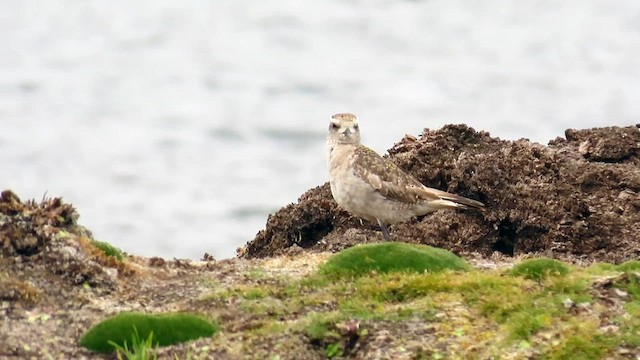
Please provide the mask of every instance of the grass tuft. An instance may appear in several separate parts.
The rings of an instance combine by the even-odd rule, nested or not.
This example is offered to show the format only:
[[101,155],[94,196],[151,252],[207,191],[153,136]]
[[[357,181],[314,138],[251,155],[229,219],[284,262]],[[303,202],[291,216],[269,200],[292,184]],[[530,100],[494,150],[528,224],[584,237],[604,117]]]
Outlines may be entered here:
[[134,331],[131,340],[131,348],[127,342],[121,345],[112,341],[108,342],[115,348],[118,360],[126,359],[129,360],[153,360],[157,359],[157,355],[154,351],[153,346],[153,333],[150,333],[146,339],[141,339],[138,334],[137,330],[134,326]]
[[324,348],[324,354],[327,358],[331,359],[335,357],[340,357],[344,355],[345,345],[342,340],[342,336],[335,330],[336,323],[340,320],[340,316],[336,314],[315,314],[310,316],[308,322],[303,331],[313,344]]
[[184,342],[202,337],[211,336],[218,331],[218,327],[206,320],[195,315],[183,313],[155,314],[131,313],[121,313],[105,320],[96,325],[85,334],[79,343],[84,347],[97,352],[107,353],[115,351],[119,346],[124,347],[135,335],[142,339],[147,339],[153,335],[153,346],[164,346]]
[[384,273],[399,272],[436,273],[448,270],[468,270],[469,266],[463,259],[446,250],[423,245],[408,244],[397,242],[388,242],[386,243],[358,245],[342,251],[330,258],[320,269],[320,274],[330,277],[356,277],[369,274],[371,272]]
[[532,280],[539,281],[550,276],[565,276],[571,271],[567,265],[557,260],[546,258],[538,258],[536,259],[531,259],[525,260],[516,265],[511,269],[510,274],[513,276],[520,276]]

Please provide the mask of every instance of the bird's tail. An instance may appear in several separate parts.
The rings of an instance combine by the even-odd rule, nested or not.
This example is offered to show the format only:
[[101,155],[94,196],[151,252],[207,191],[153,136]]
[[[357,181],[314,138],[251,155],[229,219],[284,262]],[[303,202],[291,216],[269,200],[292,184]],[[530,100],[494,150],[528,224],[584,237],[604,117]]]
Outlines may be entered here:
[[457,208],[464,207],[479,209],[484,207],[484,204],[481,202],[450,193],[435,189],[428,189],[432,191],[444,200],[449,201],[455,203]]

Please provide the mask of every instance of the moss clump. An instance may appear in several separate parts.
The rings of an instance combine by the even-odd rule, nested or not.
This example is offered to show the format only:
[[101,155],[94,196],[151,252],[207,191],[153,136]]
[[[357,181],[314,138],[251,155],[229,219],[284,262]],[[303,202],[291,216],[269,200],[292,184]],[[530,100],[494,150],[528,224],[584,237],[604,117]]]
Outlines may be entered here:
[[418,245],[395,242],[360,245],[344,250],[330,258],[320,269],[321,274],[333,277],[351,276],[355,277],[368,274],[373,271],[380,273],[401,272],[435,273],[447,270],[468,270],[469,266],[463,259],[446,250],[423,245]]
[[511,269],[510,274],[513,276],[521,276],[528,279],[539,281],[550,276],[566,276],[570,271],[569,267],[563,263],[557,260],[546,258],[533,259],[525,260],[516,265]]
[[93,246],[101,250],[106,256],[113,257],[120,261],[124,260],[124,256],[121,250],[117,248],[106,242],[94,240],[91,242]]
[[121,313],[101,322],[88,331],[80,341],[81,345],[91,350],[104,353],[112,352],[116,349],[110,342],[123,346],[132,339],[132,335],[137,332],[139,338],[146,339],[151,335],[155,346],[164,346],[184,342],[202,337],[211,336],[219,330],[217,326],[204,319],[194,315],[183,313],[157,314],[129,313]]
[[629,272],[640,271],[640,261],[635,260],[631,260],[621,264],[616,267],[618,271],[627,272]]

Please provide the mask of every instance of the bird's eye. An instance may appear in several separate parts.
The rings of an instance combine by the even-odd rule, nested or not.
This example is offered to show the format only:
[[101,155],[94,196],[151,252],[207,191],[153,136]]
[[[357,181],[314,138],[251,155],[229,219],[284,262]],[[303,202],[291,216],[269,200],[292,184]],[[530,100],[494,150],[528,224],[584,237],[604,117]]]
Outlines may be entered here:
[[357,124],[355,124],[354,127],[355,130],[358,130],[359,129],[359,125]]
[[338,125],[334,123],[330,123],[330,125],[329,129],[331,130],[335,130],[339,128],[339,126]]

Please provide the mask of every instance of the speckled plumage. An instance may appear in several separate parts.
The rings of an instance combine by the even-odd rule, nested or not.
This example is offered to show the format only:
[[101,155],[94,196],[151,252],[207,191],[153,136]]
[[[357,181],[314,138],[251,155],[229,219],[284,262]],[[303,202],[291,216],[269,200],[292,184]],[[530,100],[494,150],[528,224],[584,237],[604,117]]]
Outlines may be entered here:
[[426,187],[415,178],[401,169],[396,165],[360,143],[359,125],[355,115],[347,113],[332,115],[327,140],[328,163],[332,195],[340,206],[354,215],[370,221],[377,221],[381,228],[385,239],[389,241],[389,234],[386,225],[406,221],[413,217],[446,208],[483,207],[482,203],[443,191]]

